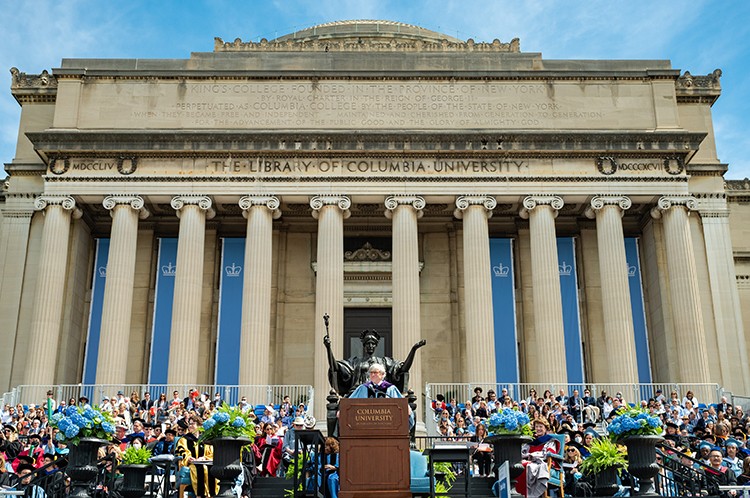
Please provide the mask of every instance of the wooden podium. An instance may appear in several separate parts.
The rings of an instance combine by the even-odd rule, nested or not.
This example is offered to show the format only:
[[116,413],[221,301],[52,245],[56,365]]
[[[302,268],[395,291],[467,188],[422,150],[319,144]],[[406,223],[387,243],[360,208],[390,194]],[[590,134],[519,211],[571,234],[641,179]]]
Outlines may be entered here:
[[340,498],[410,498],[410,460],[408,407],[406,399],[379,398],[361,399],[340,399],[339,423],[340,447]]

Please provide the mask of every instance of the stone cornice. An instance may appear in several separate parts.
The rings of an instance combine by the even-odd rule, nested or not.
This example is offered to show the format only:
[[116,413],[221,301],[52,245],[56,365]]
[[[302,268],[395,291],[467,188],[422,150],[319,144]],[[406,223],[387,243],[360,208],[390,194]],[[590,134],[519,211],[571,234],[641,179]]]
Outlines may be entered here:
[[719,68],[709,74],[704,76],[694,76],[687,71],[676,80],[675,84],[676,94],[678,102],[706,103],[712,105],[718,99],[721,94],[721,88],[720,79],[722,72]]
[[563,153],[582,155],[599,154],[605,149],[610,154],[630,153],[642,155],[664,153],[685,158],[698,148],[707,134],[683,131],[665,132],[618,131],[614,132],[582,132],[574,131],[483,133],[449,132],[399,133],[365,132],[353,130],[330,130],[310,132],[275,131],[269,132],[206,131],[162,132],[154,130],[148,132],[84,131],[79,132],[59,131],[30,132],[26,134],[39,152],[48,158],[53,155],[79,155],[86,152],[118,156],[126,151],[132,155],[136,150],[145,155],[151,152],[181,156],[215,155],[219,153],[236,155],[253,152],[294,154],[298,156],[328,154],[338,151],[379,151],[386,154],[401,154],[428,151],[433,154],[456,154],[471,151],[478,153],[511,154],[530,150],[538,154]]
[[381,38],[358,37],[353,32],[350,37],[339,39],[268,40],[264,38],[257,42],[248,41],[244,42],[239,38],[226,42],[220,37],[214,37],[214,52],[444,52],[489,52],[520,53],[520,40],[516,38],[505,44],[496,39],[491,42],[479,42],[469,39],[465,42],[459,41],[441,40],[431,41],[420,39],[414,39],[403,34],[384,33]]
[[51,74],[46,70],[39,74],[28,74],[20,71],[13,66],[10,70],[12,76],[11,83],[11,92],[19,104],[38,102],[46,103],[55,102],[57,90],[57,80],[55,76]]

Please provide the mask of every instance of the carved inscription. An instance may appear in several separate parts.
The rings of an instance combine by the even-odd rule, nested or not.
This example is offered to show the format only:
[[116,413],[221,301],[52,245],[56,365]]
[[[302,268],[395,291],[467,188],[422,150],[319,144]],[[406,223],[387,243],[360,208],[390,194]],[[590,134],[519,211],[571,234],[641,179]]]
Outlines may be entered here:
[[[371,178],[400,176],[404,177],[429,176],[442,178],[477,177],[535,176],[588,175],[597,171],[603,175],[630,176],[665,176],[678,174],[683,170],[674,170],[667,166],[676,161],[636,158],[619,161],[609,157],[585,160],[558,158],[554,159],[511,157],[465,158],[423,157],[418,158],[348,157],[265,157],[261,156],[234,158],[226,157],[178,158],[167,160],[156,158],[128,158],[122,164],[129,164],[129,169],[122,166],[119,159],[103,158],[84,159],[78,158],[62,158],[50,163],[49,170],[55,175],[81,176],[106,175],[160,176],[164,175],[183,176],[214,176],[237,175],[252,177],[287,177],[291,179],[303,178],[358,177]],[[68,165],[67,169],[60,167],[62,163]]]
[[649,86],[641,85],[602,84],[487,82],[334,82],[300,81],[248,82],[232,81],[175,83],[167,81],[148,85],[140,82],[118,84],[120,91],[115,95],[114,85],[94,84],[83,87],[91,95],[84,101],[92,105],[91,112],[81,114],[81,127],[123,127],[123,121],[108,123],[116,117],[129,116],[129,126],[215,129],[280,129],[289,128],[312,129],[391,129],[395,128],[440,129],[504,128],[523,129],[566,128],[570,129],[603,128],[642,128],[652,126],[653,118]]

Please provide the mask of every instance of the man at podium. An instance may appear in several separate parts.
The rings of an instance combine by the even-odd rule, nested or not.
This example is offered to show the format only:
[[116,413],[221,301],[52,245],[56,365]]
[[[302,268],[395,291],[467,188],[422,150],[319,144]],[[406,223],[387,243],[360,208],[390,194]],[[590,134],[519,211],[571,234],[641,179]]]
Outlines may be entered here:
[[349,397],[357,399],[368,398],[402,398],[403,396],[395,386],[385,380],[386,373],[384,365],[378,363],[374,363],[369,367],[368,374],[370,380],[358,386]]
[[[368,368],[369,381],[362,384],[356,388],[349,398],[359,399],[366,398],[402,398],[403,396],[396,386],[385,380],[386,373],[384,365],[378,363],[374,363]],[[415,417],[410,407],[409,410],[409,425],[410,429],[414,427],[415,423]]]

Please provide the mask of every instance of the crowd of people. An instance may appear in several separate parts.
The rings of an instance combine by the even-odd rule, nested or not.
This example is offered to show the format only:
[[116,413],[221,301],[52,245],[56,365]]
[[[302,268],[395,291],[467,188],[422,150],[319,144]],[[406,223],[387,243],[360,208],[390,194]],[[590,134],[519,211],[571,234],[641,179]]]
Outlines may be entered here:
[[521,411],[529,415],[533,429],[535,443],[555,445],[554,441],[538,436],[555,433],[564,435],[565,451],[563,458],[566,485],[577,486],[580,477],[579,466],[588,456],[591,443],[606,432],[607,425],[622,409],[640,408],[651,416],[657,416],[662,422],[666,456],[679,455],[676,459],[702,473],[710,475],[721,484],[750,484],[750,414],[745,414],[739,405],[734,406],[724,397],[717,403],[701,403],[691,390],[681,395],[675,391],[666,393],[657,388],[649,399],[628,401],[619,392],[612,396],[605,391],[593,398],[589,389],[568,391],[561,390],[555,394],[548,390],[540,396],[532,388],[524,399],[513,399],[505,388],[498,393],[489,389],[485,396],[482,387],[475,387],[473,398],[461,403],[440,394],[431,402],[439,438],[452,441],[468,440],[474,443],[474,471],[478,476],[492,475],[492,454],[483,442],[488,434],[488,421],[492,414],[507,408]]
[[[176,454],[184,471],[180,476],[181,483],[198,497],[215,495],[216,483],[205,472],[205,466],[199,469],[193,464],[195,460],[210,458],[211,447],[198,442],[201,424],[207,420],[225,403],[218,391],[212,396],[192,388],[184,398],[179,391],[173,391],[169,399],[164,392],[152,397],[150,392],[139,393],[134,391],[127,395],[121,391],[111,397],[105,395],[96,407],[101,411],[110,413],[115,421],[115,435],[109,446],[100,448],[100,457],[104,461],[118,461],[128,447],[148,447],[154,455]],[[64,441],[58,441],[57,434],[60,430],[49,422],[52,416],[70,406],[91,407],[90,401],[86,396],[57,401],[50,389],[45,400],[38,404],[5,405],[0,413],[3,431],[0,435],[0,486],[19,489],[29,485],[29,474],[53,475],[61,470],[54,462],[63,467],[68,450]],[[289,396],[284,396],[279,405],[266,405],[255,408],[243,395],[236,405],[256,424],[256,439],[243,457],[248,470],[243,489],[248,490],[255,476],[284,476],[295,455],[295,431],[314,427],[315,421],[308,413],[304,404],[293,405]],[[37,487],[34,492],[35,498],[43,498],[44,489]],[[102,466],[104,473],[115,471],[111,463]],[[113,483],[122,485],[115,479]]]

